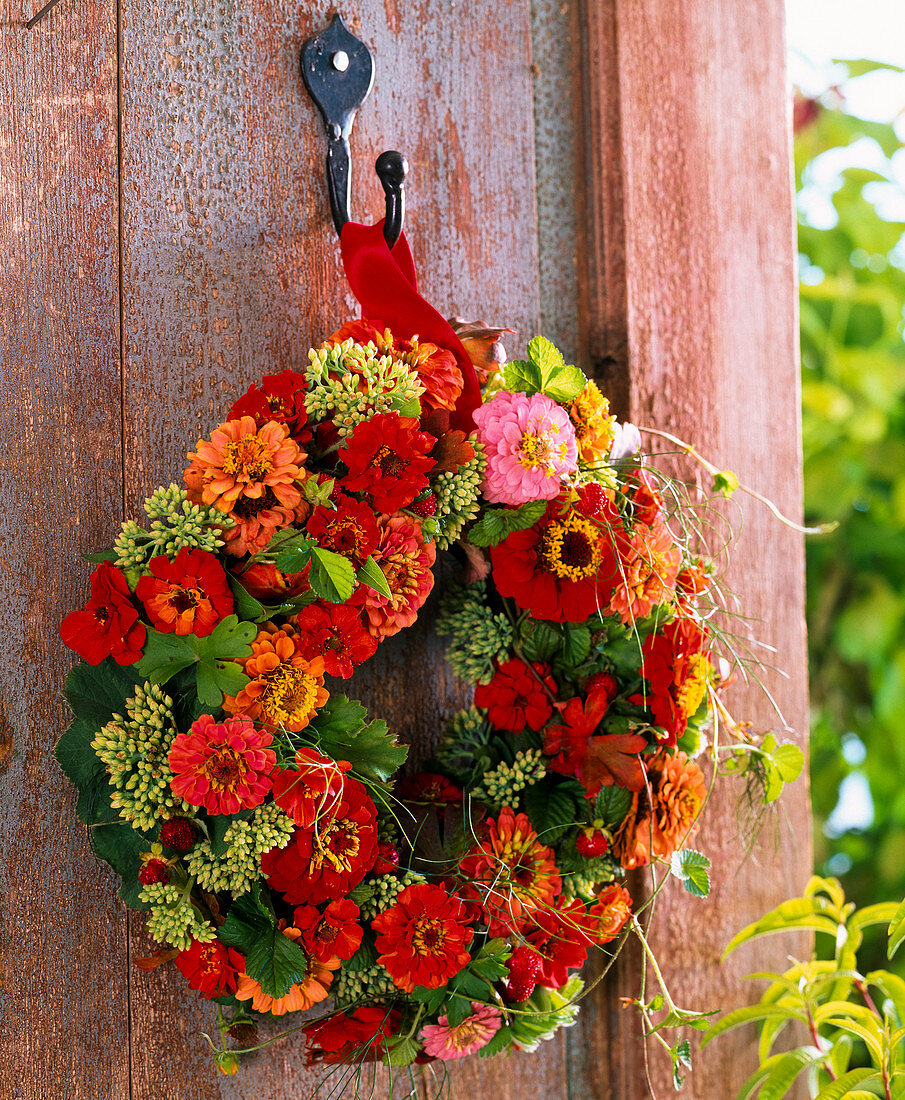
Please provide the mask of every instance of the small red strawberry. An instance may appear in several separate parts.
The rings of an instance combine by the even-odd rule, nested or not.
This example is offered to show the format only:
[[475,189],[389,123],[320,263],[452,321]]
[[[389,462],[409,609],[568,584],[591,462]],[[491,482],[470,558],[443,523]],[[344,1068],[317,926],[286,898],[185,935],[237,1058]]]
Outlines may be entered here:
[[507,1000],[514,1002],[521,1002],[526,1000],[531,996],[538,981],[542,967],[542,959],[538,953],[526,945],[521,945],[515,949],[508,963],[509,969],[509,977],[504,991]]
[[373,871],[377,874],[383,875],[390,874],[397,870],[399,865],[399,853],[393,845],[387,842],[378,842],[377,847],[377,857],[373,866]]
[[575,507],[579,513],[589,518],[598,518],[603,514],[607,500],[606,490],[598,482],[591,482],[578,489],[578,499]]
[[138,873],[139,882],[143,885],[166,883],[170,880],[170,868],[167,862],[162,859],[153,858],[148,860],[143,864]]
[[437,500],[435,494],[430,494],[420,499],[416,500],[408,507],[416,516],[429,517],[436,514],[437,506]]
[[172,818],[165,822],[161,828],[160,835],[160,843],[171,850],[183,852],[189,850],[195,843],[197,839],[197,831],[195,826],[189,818],[179,816]]
[[592,826],[585,828],[578,833],[576,840],[576,848],[579,854],[586,858],[596,858],[606,854],[609,846],[609,838],[603,830]]
[[607,706],[615,698],[619,691],[619,684],[615,677],[609,672],[599,672],[592,676],[587,682],[585,686],[585,695],[605,692],[607,700]]

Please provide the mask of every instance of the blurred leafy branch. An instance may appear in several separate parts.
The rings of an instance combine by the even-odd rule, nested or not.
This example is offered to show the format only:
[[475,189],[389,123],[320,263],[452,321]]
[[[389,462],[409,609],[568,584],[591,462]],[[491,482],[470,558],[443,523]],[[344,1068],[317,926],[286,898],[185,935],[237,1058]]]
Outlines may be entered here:
[[[824,540],[809,540],[807,554],[812,713],[811,771],[817,867],[839,874],[857,904],[905,896],[905,689],[905,345],[903,341],[903,304],[905,300],[905,222],[890,220],[891,197],[905,209],[905,197],[891,160],[902,147],[893,125],[858,118],[845,109],[845,84],[817,100],[797,99],[795,154],[799,209],[800,295],[806,520],[838,520],[840,529]],[[838,801],[841,783],[854,771],[869,783],[874,819],[863,829],[836,830],[840,835],[826,836],[823,828]],[[829,189],[826,184],[828,158],[872,163],[872,169],[844,166]],[[835,211],[836,225],[814,216],[814,196],[822,189]],[[869,61],[846,62],[851,79],[885,66]],[[842,152],[860,141],[859,155]],[[875,960],[883,944],[873,943]]]

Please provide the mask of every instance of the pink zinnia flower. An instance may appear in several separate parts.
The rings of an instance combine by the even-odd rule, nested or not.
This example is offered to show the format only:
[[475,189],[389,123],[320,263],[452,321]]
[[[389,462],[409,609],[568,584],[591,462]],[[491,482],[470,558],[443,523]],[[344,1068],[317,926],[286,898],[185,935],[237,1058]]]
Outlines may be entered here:
[[561,479],[577,469],[578,450],[574,428],[567,411],[545,395],[503,391],[473,413],[488,461],[483,493],[489,502],[516,505],[539,499],[553,499],[561,491]]
[[425,1025],[420,1034],[426,1054],[441,1060],[453,1060],[471,1055],[488,1044],[501,1026],[501,1012],[493,1006],[472,1001],[473,1014],[454,1027],[449,1025],[447,1016],[440,1016],[436,1025]]
[[380,537],[374,559],[386,578],[392,596],[388,598],[361,584],[352,599],[363,606],[368,632],[378,639],[396,634],[416,621],[418,612],[432,589],[434,581],[432,570],[436,557],[436,543],[425,544],[418,520],[401,515],[378,518]]
[[268,747],[272,741],[271,733],[257,729],[247,716],[239,715],[219,724],[209,715],[203,715],[191,726],[191,732],[177,734],[168,757],[168,763],[175,776],[170,785],[174,793],[194,806],[202,806],[211,814],[234,814],[240,810],[261,805],[271,788],[270,775],[276,764],[275,752]]

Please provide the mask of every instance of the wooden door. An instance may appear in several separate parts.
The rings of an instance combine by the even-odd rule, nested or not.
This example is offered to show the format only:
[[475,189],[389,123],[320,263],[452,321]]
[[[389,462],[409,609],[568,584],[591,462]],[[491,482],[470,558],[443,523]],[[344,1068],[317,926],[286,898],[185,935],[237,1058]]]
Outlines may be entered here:
[[[5,1014],[0,1045],[2,1096],[27,1100],[201,1100],[311,1096],[315,1081],[291,1039],[259,1056],[235,1078],[218,1077],[198,1032],[212,1027],[212,1013],[174,974],[145,975],[131,963],[150,948],[140,919],[115,902],[112,877],[92,856],[51,750],[66,721],[59,691],[70,661],[58,641],[58,621],[85,596],[87,572],[79,554],[109,544],[122,516],[134,515],[149,490],[180,475],[184,453],[253,378],[305,362],[307,348],[352,312],[324,195],[322,127],[297,75],[299,45],[327,22],[329,10],[285,0],[66,0],[29,32],[22,0],[5,0],[0,28],[4,109],[0,118],[0,256],[3,294],[0,483],[2,865],[4,908],[0,947]],[[680,434],[794,514],[801,508],[793,232],[781,0],[742,6],[730,0],[476,0],[363,0],[343,15],[377,53],[377,83],[354,134],[353,218],[377,217],[382,199],[369,165],[383,148],[401,148],[411,163],[408,226],[424,290],[440,310],[518,328],[511,352],[542,330],[605,384],[620,413]],[[734,929],[803,885],[810,863],[807,797],[801,782],[787,798],[778,850],[764,843],[740,870],[732,790],[713,808],[698,843],[715,858],[715,893],[703,904],[671,894],[659,913],[658,948],[680,999],[704,1008],[741,1003],[739,975],[762,966],[753,950],[721,968],[717,957]],[[634,993],[630,956],[586,1003],[581,1022],[537,1053],[455,1067],[452,1097],[631,1099],[645,1095],[642,1051],[621,997]],[[757,505],[743,503],[744,529],[731,580],[789,678],[769,677],[789,724],[804,739],[806,710],[801,543]],[[425,617],[386,648],[354,686],[421,754],[461,696]],[[699,1058],[685,1095],[710,1100],[731,1096],[754,1063],[752,1036],[726,1037]],[[777,720],[757,691],[736,690],[735,710],[765,725]],[[650,1072],[660,1097],[671,1094],[668,1073],[655,1059]]]

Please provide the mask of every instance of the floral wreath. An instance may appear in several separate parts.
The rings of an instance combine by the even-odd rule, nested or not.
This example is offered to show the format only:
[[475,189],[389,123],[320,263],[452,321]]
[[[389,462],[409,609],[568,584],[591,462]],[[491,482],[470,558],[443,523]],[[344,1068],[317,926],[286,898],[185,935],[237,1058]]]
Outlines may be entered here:
[[[190,452],[182,483],[158,489],[145,501],[146,526],[127,520],[110,552],[94,556],[90,601],[61,624],[62,640],[82,657],[66,684],[74,721],[56,747],[96,853],[122,878],[122,901],[148,913],[148,931],[162,946],[140,968],[174,964],[191,987],[219,1004],[219,1039],[208,1039],[223,1073],[260,1046],[258,1021],[286,1017],[305,1036],[308,1062],[360,1074],[367,1062],[399,1067],[530,1049],[576,1018],[582,985],[578,972],[593,946],[613,959],[630,931],[639,936],[663,983],[623,877],[628,869],[665,868],[654,897],[670,872],[698,897],[708,893],[708,857],[686,847],[717,772],[743,773],[770,802],[802,766],[799,750],[733,722],[718,693],[731,666],[718,658],[720,585],[701,549],[689,499],[641,456],[639,430],[616,421],[598,387],[542,337],[529,342],[526,361],[505,362],[500,329],[445,320],[419,296],[405,239],[390,254],[377,227],[349,225],[343,231],[344,261],[367,320],[347,322],[308,356],[307,369],[266,376],[237,401],[220,424]],[[454,552],[463,577],[442,596],[436,625],[456,676],[475,684],[473,707],[453,715],[427,770],[398,779],[407,749],[338,688],[383,642],[413,623],[433,586],[437,552]],[[689,1053],[687,1040],[665,1041],[662,1028],[699,1025],[704,1014],[677,1008],[664,986],[653,999],[637,998],[646,1027],[671,1053],[678,1082]],[[708,466],[727,495],[738,481]],[[697,760],[704,748],[714,765],[709,780]]]

